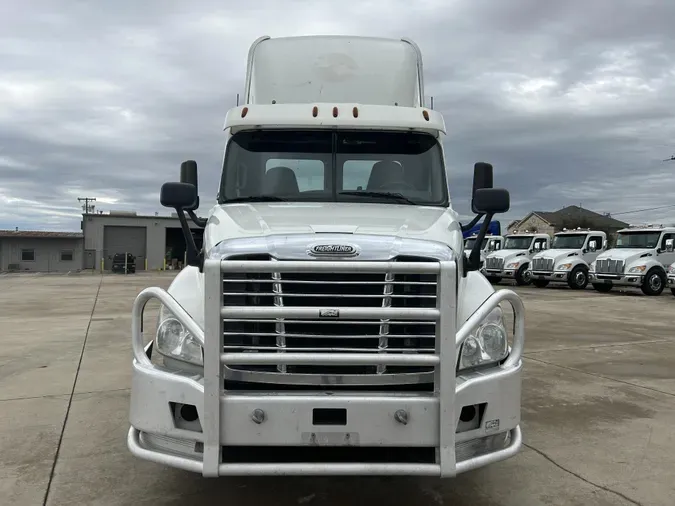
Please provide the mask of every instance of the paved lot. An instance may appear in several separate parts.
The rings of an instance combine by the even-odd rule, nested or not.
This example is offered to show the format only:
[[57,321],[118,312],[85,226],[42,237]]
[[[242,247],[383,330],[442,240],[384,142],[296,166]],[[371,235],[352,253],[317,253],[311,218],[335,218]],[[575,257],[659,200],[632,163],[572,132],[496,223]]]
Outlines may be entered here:
[[88,274],[69,276],[0,276],[0,503],[10,505],[165,505],[213,504],[336,505],[350,504],[461,505],[672,505],[675,494],[675,298],[670,293],[651,299],[636,291],[603,295],[590,290],[580,293],[564,289],[517,288],[526,301],[528,324],[523,402],[523,427],[526,446],[517,457],[442,483],[432,479],[344,479],[263,478],[206,480],[197,475],[168,469],[132,458],[126,447],[131,350],[129,336],[131,302],[138,291],[149,285],[169,286],[170,275],[103,276]]

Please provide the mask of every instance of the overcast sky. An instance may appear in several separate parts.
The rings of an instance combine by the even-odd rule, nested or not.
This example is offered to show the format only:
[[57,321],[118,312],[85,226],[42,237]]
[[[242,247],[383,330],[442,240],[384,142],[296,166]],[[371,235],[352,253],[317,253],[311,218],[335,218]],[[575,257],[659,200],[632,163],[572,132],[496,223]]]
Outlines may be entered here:
[[427,97],[433,95],[435,108],[444,114],[449,132],[445,144],[453,204],[460,213],[468,215],[472,166],[477,160],[494,163],[496,184],[511,191],[512,209],[502,220],[521,217],[532,209],[550,211],[575,203],[599,212],[618,212],[671,205],[665,209],[616,216],[630,222],[675,220],[675,162],[661,162],[675,153],[675,2],[663,0],[414,0],[334,0],[182,1],[152,0],[134,1],[27,0],[0,3],[0,228],[79,230],[81,208],[76,197],[97,197],[97,208],[168,214],[158,203],[159,188],[164,181],[178,179],[180,161],[193,158],[199,162],[202,209],[213,203],[222,158],[224,117],[244,85],[248,46],[261,35],[353,34],[412,38],[420,45],[424,59]]

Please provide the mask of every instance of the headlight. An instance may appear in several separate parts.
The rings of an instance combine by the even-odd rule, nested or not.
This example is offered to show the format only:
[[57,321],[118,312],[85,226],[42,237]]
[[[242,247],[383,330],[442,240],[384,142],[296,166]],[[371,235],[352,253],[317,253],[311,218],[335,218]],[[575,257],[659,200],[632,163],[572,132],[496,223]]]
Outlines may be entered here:
[[506,358],[508,351],[508,338],[503,319],[503,311],[498,307],[491,311],[484,321],[464,342],[460,351],[459,370],[461,370],[498,362]]
[[185,328],[176,317],[162,305],[160,311],[156,336],[157,351],[163,355],[179,360],[197,365],[203,365],[203,351],[202,347],[199,343]]
[[513,269],[518,267],[520,263],[520,261],[510,262],[506,267],[508,269]]
[[668,272],[670,274],[675,274],[675,264],[668,267]]
[[556,270],[561,270],[565,271],[571,269],[572,265],[571,263],[564,263],[566,264],[562,264],[558,265]]
[[629,269],[629,273],[641,273],[645,271],[646,270],[646,266],[644,265],[638,265],[640,266],[635,266]]
[[596,261],[594,261],[590,263],[589,269],[591,272],[595,272],[596,266]]

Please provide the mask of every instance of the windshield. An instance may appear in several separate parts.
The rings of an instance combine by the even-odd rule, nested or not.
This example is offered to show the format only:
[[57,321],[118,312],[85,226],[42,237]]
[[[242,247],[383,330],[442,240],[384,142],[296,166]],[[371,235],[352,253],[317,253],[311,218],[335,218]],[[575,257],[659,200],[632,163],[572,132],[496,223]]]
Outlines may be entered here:
[[448,206],[448,192],[441,148],[436,139],[430,135],[405,132],[338,131],[305,131],[270,130],[237,133],[231,139],[227,147],[218,202],[253,200],[395,203]]
[[640,248],[653,249],[657,247],[661,233],[660,231],[642,231],[638,232],[622,232],[618,234],[615,247],[618,248]]
[[566,234],[562,235],[558,235],[554,236],[551,248],[554,249],[580,249],[582,248],[588,234]]
[[[472,249],[477,239],[478,238],[470,238],[465,241],[465,249]],[[485,248],[487,244],[488,238],[484,238],[482,242],[482,244],[481,249],[485,249]]]
[[514,249],[521,250],[528,249],[532,241],[533,236],[516,236],[514,237],[506,237],[504,243],[503,249]]

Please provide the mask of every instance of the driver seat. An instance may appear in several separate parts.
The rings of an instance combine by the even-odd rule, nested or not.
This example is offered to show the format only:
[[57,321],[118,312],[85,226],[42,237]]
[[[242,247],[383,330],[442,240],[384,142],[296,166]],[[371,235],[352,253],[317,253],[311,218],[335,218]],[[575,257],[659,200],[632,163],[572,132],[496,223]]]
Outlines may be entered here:
[[384,186],[388,183],[394,181],[402,181],[404,178],[404,171],[402,165],[393,161],[384,160],[378,162],[373,165],[367,185],[367,191],[375,191]]

